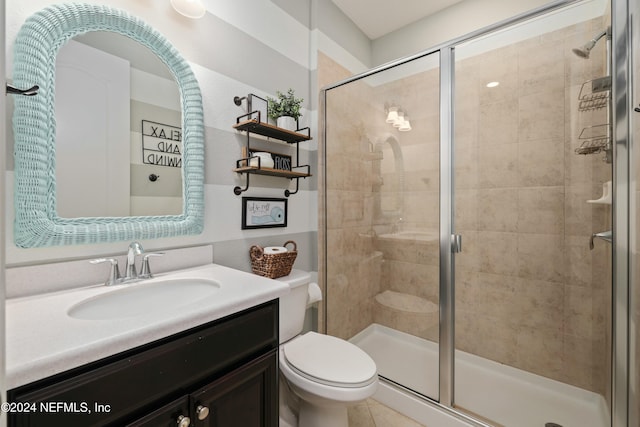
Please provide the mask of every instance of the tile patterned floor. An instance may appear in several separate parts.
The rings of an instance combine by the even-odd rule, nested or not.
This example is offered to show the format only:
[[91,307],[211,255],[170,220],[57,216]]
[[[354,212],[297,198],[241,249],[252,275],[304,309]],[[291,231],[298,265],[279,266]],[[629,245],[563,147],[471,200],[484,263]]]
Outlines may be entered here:
[[427,427],[403,415],[372,399],[368,400],[357,405],[350,407],[348,412],[349,418],[349,427]]

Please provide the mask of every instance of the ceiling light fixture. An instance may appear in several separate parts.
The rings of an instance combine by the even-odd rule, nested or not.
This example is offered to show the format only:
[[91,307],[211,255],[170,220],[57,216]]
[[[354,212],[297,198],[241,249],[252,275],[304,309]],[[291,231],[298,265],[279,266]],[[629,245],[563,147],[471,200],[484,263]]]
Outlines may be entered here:
[[404,132],[412,130],[411,123],[410,125],[409,119],[405,112],[401,110],[401,105],[389,106],[394,104],[385,103],[384,108],[386,115],[385,122],[391,125],[399,130]]
[[388,113],[386,120],[386,123],[393,124],[398,117],[398,108],[396,107],[390,107]]
[[394,121],[393,126],[397,128],[401,127],[404,122],[404,113],[401,111],[400,110],[397,114],[397,119]]
[[491,88],[493,88],[499,86],[500,83],[497,81],[493,81],[488,83],[487,82],[486,87]]
[[204,5],[201,0],[170,0],[172,6],[177,12],[186,17],[196,19],[203,17],[206,13],[206,9]]
[[411,125],[409,119],[409,117],[405,115],[404,120],[400,127],[398,129],[399,131],[404,132],[412,130]]

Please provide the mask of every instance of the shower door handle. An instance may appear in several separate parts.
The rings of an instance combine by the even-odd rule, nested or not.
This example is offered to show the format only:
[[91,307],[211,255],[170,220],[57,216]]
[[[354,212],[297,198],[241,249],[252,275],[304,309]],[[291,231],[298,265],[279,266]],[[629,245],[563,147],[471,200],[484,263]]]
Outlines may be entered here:
[[451,249],[453,253],[460,253],[462,250],[462,236],[457,234],[452,234],[451,237]]

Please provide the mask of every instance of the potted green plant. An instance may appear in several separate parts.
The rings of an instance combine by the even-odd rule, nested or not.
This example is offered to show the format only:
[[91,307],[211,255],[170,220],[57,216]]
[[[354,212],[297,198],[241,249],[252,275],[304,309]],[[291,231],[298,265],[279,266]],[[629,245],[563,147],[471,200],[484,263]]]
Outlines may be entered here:
[[279,127],[294,131],[297,130],[297,121],[299,117],[301,117],[300,109],[303,102],[303,98],[296,98],[294,90],[290,88],[285,94],[276,90],[276,98],[267,97],[268,105],[268,116],[276,121],[276,125]]

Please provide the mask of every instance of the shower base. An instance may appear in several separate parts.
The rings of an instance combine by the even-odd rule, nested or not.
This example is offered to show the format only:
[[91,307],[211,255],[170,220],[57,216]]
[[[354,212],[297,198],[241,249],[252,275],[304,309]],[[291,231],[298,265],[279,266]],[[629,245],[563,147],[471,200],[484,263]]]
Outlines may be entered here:
[[[598,394],[460,351],[455,352],[455,404],[459,407],[480,415],[490,423],[507,427],[539,427],[549,423],[556,423],[562,426],[605,427],[609,425],[609,416],[604,398]],[[438,394],[438,344],[377,324],[372,324],[349,340],[369,354],[375,361],[381,376],[416,392],[437,400]],[[374,398],[427,426],[463,427],[469,424],[420,399],[389,384],[382,383]]]

